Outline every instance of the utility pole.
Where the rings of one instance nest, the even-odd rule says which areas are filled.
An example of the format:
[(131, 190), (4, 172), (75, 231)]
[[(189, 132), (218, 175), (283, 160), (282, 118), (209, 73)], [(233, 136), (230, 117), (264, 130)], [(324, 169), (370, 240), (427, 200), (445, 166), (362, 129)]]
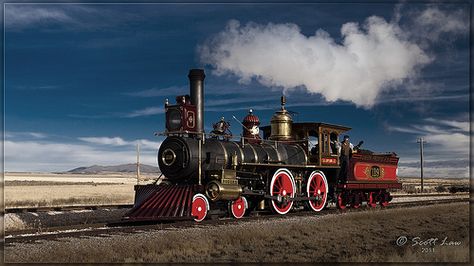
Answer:
[(420, 145), (420, 168), (421, 186), (421, 193), (423, 193), (423, 167), (424, 163), (423, 159), (424, 143), (426, 143), (426, 142), (421, 136), (417, 141)]
[(141, 144), (137, 143), (137, 160), (136, 165), (137, 169), (136, 167), (137, 179), (137, 185), (139, 184), (140, 176), (140, 145)]

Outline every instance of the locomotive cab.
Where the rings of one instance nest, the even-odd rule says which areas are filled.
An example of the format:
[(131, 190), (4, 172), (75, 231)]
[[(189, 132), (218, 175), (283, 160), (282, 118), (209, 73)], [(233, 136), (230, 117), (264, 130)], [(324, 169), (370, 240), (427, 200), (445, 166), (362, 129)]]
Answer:
[[(339, 139), (339, 135), (351, 129), (352, 128), (325, 123), (292, 123), (292, 139), (303, 148), (308, 156), (308, 164), (319, 166), (334, 167), (338, 167), (340, 163), (338, 151), (336, 143)], [(271, 126), (260, 127), (263, 132), (263, 139), (269, 139), (271, 135)]]

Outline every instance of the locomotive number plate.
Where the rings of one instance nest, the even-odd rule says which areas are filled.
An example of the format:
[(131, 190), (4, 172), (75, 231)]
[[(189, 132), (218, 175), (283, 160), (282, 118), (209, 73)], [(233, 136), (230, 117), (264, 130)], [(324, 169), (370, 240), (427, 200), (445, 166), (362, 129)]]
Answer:
[(380, 167), (375, 165), (370, 167), (368, 166), (366, 167), (365, 172), (365, 173), (367, 177), (378, 178), (383, 178), (383, 177), (385, 173), (383, 172), (385, 172), (383, 167)]

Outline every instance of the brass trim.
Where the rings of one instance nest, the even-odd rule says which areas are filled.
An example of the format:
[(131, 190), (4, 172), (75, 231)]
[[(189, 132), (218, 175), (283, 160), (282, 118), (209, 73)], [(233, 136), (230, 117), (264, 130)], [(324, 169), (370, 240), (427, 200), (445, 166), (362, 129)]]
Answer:
[[(161, 159), (164, 165), (169, 166), (173, 165), (176, 160), (176, 154), (172, 149), (168, 148), (164, 150), (162, 154)], [(168, 153), (171, 152), (172, 159), (171, 162), (168, 163), (165, 157), (166, 153)]]

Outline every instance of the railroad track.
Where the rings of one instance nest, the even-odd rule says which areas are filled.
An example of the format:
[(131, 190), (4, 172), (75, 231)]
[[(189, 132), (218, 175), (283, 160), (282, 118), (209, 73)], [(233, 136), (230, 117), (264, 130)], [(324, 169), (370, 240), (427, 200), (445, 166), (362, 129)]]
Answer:
[(383, 208), (371, 208), (347, 209), (342, 211), (333, 207), (325, 210), (317, 214), (311, 211), (303, 211), (291, 213), (284, 216), (276, 214), (256, 212), (255, 214), (238, 220), (231, 218), (221, 218), (209, 219), (199, 223), (192, 221), (182, 221), (155, 223), (139, 223), (132, 226), (120, 225), (117, 223), (113, 226), (108, 226), (104, 223), (74, 226), (70, 226), (54, 227), (41, 230), (35, 229), (12, 232), (6, 232), (4, 242), (6, 246), (13, 245), (16, 243), (30, 243), (41, 240), (65, 238), (105, 237), (115, 234), (123, 234), (138, 233), (153, 230), (175, 230), (178, 228), (187, 228), (223, 224), (245, 223), (260, 219), (290, 219), (296, 217), (312, 216), (316, 215), (320, 216), (352, 212), (371, 211), (379, 211), (384, 209), (399, 208), (408, 208), (412, 207), (446, 203), (465, 202), (470, 201), (469, 197), (459, 197), (455, 198), (430, 200), (421, 200), (395, 203)]
[[(97, 205), (76, 205), (54, 206), (26, 207), (8, 208), (4, 209), (4, 213), (15, 213), (38, 212), (63, 211), (86, 210), (114, 209), (129, 209), (133, 207), (133, 204), (99, 204)], [(443, 193), (421, 194), (395, 194), (391, 196), (394, 198), (407, 198), (430, 197), (452, 197), (466, 195), (470, 194), (462, 192), (463, 193), (449, 194)]]
[(128, 209), (133, 207), (133, 204), (104, 204), (100, 205), (78, 205), (56, 206), (33, 207), (6, 208), (4, 212), (7, 213), (15, 213), (36, 212), (62, 211), (84, 210), (88, 210), (111, 209), (123, 209), (127, 208)]

